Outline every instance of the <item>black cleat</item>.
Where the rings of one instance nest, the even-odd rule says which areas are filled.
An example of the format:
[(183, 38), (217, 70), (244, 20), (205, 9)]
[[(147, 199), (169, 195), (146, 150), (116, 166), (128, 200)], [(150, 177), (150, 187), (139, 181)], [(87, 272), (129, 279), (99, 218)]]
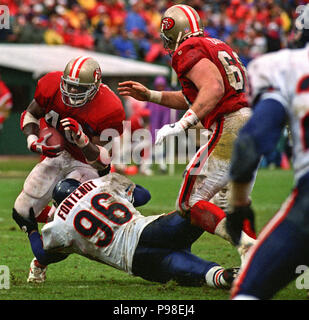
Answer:
[(233, 268), (229, 268), (224, 270), (223, 274), (223, 278), (228, 285), (231, 286), (234, 280), (235, 280), (238, 275), (240, 269), (239, 267), (235, 267)]

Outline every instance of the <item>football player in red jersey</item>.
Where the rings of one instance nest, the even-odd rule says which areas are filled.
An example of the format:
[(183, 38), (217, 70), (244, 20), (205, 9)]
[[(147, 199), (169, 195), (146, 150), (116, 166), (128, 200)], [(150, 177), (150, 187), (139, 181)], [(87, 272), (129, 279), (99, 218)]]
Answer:
[[(161, 23), (161, 34), (165, 47), (172, 56), (172, 66), (176, 73), (183, 91), (158, 91), (150, 90), (138, 82), (128, 81), (120, 83), (118, 89), (121, 96), (129, 95), (139, 100), (151, 101), (174, 109), (187, 110), (182, 118), (176, 123), (164, 125), (157, 133), (156, 143), (162, 143), (167, 136), (175, 136), (201, 122), (209, 133), (208, 143), (202, 145), (187, 167), (176, 204), (177, 209), (185, 215), (190, 213), (191, 221), (207, 231), (218, 235), (232, 242), (226, 231), (226, 213), (230, 210), (227, 199), (230, 192), (228, 182), (229, 171), (232, 147), (239, 130), (249, 118), (250, 112), (245, 94), (246, 80), (246, 70), (235, 52), (226, 44), (220, 40), (204, 36), (204, 32), (200, 17), (192, 7), (185, 5), (174, 5), (164, 13)], [(247, 248), (255, 241), (255, 234), (248, 223), (244, 228), (243, 237), (238, 249), (242, 259)]]
[[(90, 57), (82, 56), (71, 60), (66, 66), (64, 72), (51, 72), (42, 77), (38, 82), (33, 100), (21, 116), (21, 128), (26, 137), (29, 150), (44, 156), (44, 160), (35, 166), (26, 179), (22, 191), (15, 201), (13, 211), (28, 218), (31, 207), (38, 221), (44, 221), (49, 211), (48, 205), (52, 197), (52, 191), (58, 181), (65, 177), (73, 178), (82, 182), (99, 176), (98, 170), (104, 170), (110, 162), (110, 156), (108, 152), (103, 146), (108, 137), (103, 137), (105, 129), (113, 129), (122, 135), (122, 122), (125, 118), (125, 113), (120, 99), (109, 87), (101, 82), (101, 70), (97, 61)], [(46, 144), (46, 139), (38, 137), (43, 124), (47, 126), (51, 126), (57, 129), (65, 138), (64, 151), (59, 150), (59, 146), (51, 146)]]

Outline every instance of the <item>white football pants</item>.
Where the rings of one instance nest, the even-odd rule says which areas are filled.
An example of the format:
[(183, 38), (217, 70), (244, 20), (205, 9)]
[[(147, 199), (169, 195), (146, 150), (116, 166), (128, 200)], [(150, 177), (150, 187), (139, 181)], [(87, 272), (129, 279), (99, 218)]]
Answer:
[(67, 152), (63, 151), (57, 158), (50, 158), (46, 157), (43, 161), (37, 164), (32, 170), (26, 179), (22, 191), (17, 198), (14, 205), (15, 210), (24, 217), (28, 217), (30, 208), (32, 207), (36, 217), (40, 214), (43, 209), (48, 205), (52, 198), (52, 193), (55, 186), (60, 180), (68, 178), (76, 179), (81, 182), (96, 178), (99, 176), (96, 169), (89, 165), (76, 160)]

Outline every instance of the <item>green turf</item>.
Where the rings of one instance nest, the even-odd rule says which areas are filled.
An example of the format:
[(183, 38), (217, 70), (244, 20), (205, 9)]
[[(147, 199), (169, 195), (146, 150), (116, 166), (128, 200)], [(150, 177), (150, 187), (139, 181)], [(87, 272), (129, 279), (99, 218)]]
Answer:
[[(24, 233), (19, 230), (11, 217), (11, 209), (15, 199), (22, 188), (25, 175), (35, 164), (35, 160), (17, 160), (19, 161), (0, 162), (0, 188), (1, 192), (0, 203), (0, 265), (7, 265), (10, 270), (10, 290), (0, 289), (0, 300), (17, 300), (21, 299), (32, 300), (56, 300), (77, 299), (94, 300), (98, 299), (113, 300), (227, 300), (230, 292), (206, 287), (193, 288), (177, 286), (173, 281), (165, 285), (148, 282), (142, 279), (130, 276), (123, 272), (76, 255), (71, 255), (67, 260), (48, 266), (47, 279), (44, 284), (27, 284), (26, 280), (32, 255), (29, 243)], [(290, 192), (292, 185), (292, 172), (276, 170), (260, 170), (253, 194), (254, 207), (257, 213), (257, 226), (259, 231), (280, 206), (280, 204)], [(177, 169), (175, 176), (157, 175), (150, 177), (138, 176), (131, 177), (134, 182), (141, 184), (150, 190), (152, 194), (152, 200), (139, 210), (146, 215), (172, 211), (181, 181), (181, 169)], [(193, 252), (205, 259), (215, 261), (226, 267), (239, 266), (239, 257), (235, 249), (228, 243), (216, 236), (205, 234), (193, 245)], [(308, 293), (304, 290), (297, 290), (294, 282), (278, 293), (274, 299), (295, 300), (306, 299)]]

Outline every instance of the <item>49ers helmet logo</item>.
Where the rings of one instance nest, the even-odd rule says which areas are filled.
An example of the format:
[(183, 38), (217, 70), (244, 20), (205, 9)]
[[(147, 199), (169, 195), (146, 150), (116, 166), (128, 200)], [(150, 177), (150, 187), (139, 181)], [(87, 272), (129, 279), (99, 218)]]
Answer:
[(172, 29), (175, 24), (175, 23), (174, 19), (170, 18), (171, 17), (167, 17), (163, 19), (162, 18), (161, 24), (161, 28), (164, 32), (164, 30), (168, 30)]

